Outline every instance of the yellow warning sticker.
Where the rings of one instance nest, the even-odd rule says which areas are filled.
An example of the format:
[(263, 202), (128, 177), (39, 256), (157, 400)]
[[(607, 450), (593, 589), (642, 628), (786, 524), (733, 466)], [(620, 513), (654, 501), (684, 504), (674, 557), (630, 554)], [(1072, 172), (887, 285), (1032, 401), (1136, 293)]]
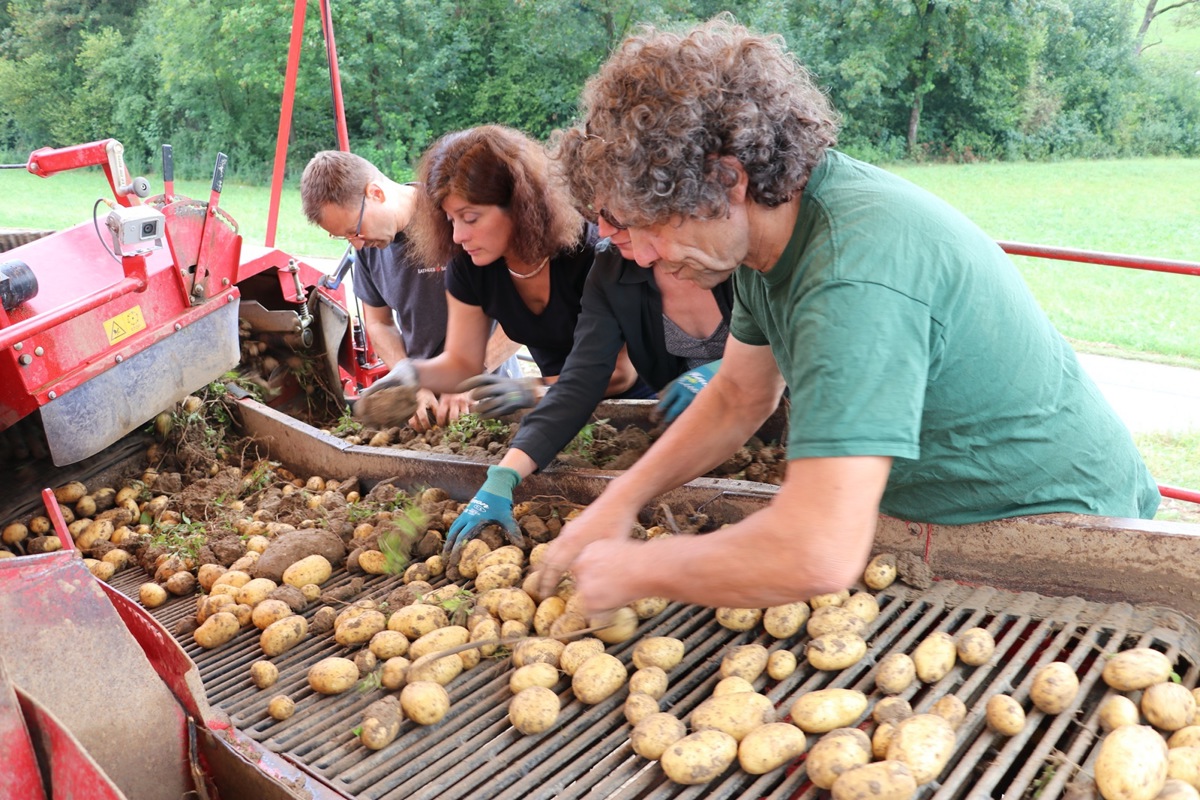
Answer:
[(110, 345), (115, 344), (147, 328), (140, 306), (135, 306), (107, 320), (103, 324), (108, 341)]

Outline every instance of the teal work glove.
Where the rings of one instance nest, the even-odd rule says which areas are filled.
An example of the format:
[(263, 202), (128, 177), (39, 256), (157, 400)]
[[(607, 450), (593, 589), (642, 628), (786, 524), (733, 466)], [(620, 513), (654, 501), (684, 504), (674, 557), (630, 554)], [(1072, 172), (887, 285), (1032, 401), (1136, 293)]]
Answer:
[(690, 404), (716, 373), (722, 361), (718, 359), (684, 373), (667, 385), (660, 393), (660, 398), (655, 410), (655, 415), (668, 423), (673, 422)]
[(509, 541), (518, 546), (523, 546), (523, 537), (512, 513), (512, 491), (521, 482), (521, 476), (516, 470), (498, 465), (493, 465), (488, 468), (486, 481), (450, 527), (443, 552), (455, 551), (478, 534), (480, 530), (490, 524), (496, 524), (502, 527)]

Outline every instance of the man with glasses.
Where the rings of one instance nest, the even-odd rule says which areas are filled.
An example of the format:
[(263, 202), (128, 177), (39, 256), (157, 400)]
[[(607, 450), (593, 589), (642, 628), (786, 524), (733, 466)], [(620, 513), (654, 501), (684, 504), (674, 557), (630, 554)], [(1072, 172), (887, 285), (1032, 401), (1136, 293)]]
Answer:
[[(983, 231), (942, 201), (906, 181), (835, 151), (839, 117), (805, 68), (774, 37), (755, 35), (724, 15), (681, 35), (646, 29), (626, 39), (582, 92), (583, 125), (558, 136), (558, 154), (576, 201), (626, 228), (630, 257), (676, 278), (709, 288), (735, 273), (732, 321), (722, 366), (699, 396), (647, 453), (562, 531), (542, 558), (541, 596), (551, 595), (567, 569), (586, 608), (596, 613), (651, 595), (717, 607), (766, 608), (848, 588), (859, 578), (871, 551), (880, 512), (921, 523), (962, 524), (1053, 512), (1151, 518), (1161, 499), (1130, 435), (1039, 307), (1009, 258)], [(768, 507), (710, 534), (635, 541), (629, 536), (639, 512), (663, 492), (709, 470), (740, 446), (775, 407), (786, 385), (791, 390), (786, 479)]]
[[(357, 267), (353, 274), (352, 292), (362, 302), (364, 327), (373, 348), (389, 368), (406, 358), (429, 359), (441, 353), (446, 339), (447, 311), (444, 267), (428, 268), (418, 265), (408, 254), (409, 243), (404, 232), (412, 217), (418, 197), (418, 186), (391, 181), (366, 159), (348, 152), (323, 151), (316, 153), (305, 168), (301, 182), (302, 208), (308, 220), (324, 229), (332, 238), (344, 240), (357, 250)], [(450, 421), (470, 410), (468, 394), (446, 394), (439, 398), (427, 390), (418, 391), (418, 410), (409, 423), (419, 430)], [(486, 366), (514, 378), (520, 373), (514, 355), (517, 348), (497, 326), (489, 341)]]

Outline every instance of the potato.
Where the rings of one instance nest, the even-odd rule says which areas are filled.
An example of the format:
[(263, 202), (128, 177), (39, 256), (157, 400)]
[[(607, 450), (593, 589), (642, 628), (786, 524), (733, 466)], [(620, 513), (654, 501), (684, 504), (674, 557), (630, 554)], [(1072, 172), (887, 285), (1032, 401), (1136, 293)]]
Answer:
[(303, 616), (293, 615), (276, 621), (263, 630), (260, 636), (260, 646), (266, 656), (273, 657), (282, 654), (303, 640), (308, 631), (307, 621)]
[[(590, 657), (604, 652), (604, 643), (597, 639), (589, 637), (575, 640), (565, 645), (559, 657), (559, 668), (569, 676), (573, 676), (578, 667)], [(635, 666), (637, 662), (636, 656), (634, 660)]]
[[(1200, 725), (1190, 725), (1175, 731), (1168, 739), (1168, 748), (1192, 746), (1200, 746)], [(1135, 721), (1127, 724), (1139, 724), (1139, 721), (1136, 706), (1127, 698), (1120, 698), (1126, 700), (1133, 706), (1133, 717)]]
[(1168, 778), (1159, 794), (1156, 796), (1155, 800), (1200, 800), (1200, 793), (1191, 785), (1181, 780), (1172, 778)]
[(72, 505), (79, 502), (82, 498), (88, 494), (86, 485), (78, 481), (72, 481), (53, 490), (53, 494), (59, 503), (68, 504)]
[(634, 647), (632, 655), (632, 662), (637, 669), (653, 666), (668, 671), (679, 664), (684, 653), (684, 643), (679, 639), (671, 637), (649, 637), (639, 641)]
[(227, 571), (227, 568), (218, 564), (202, 564), (197, 571), (197, 579), (203, 591), (207, 592), (211, 590), (213, 584), (223, 573)]
[(553, 621), (549, 636), (566, 643), (573, 634), (588, 627), (588, 623), (585, 617), (579, 613), (568, 610)]
[(1035, 707), (1047, 714), (1059, 714), (1074, 701), (1079, 689), (1079, 682), (1074, 670), (1070, 665), (1064, 662), (1051, 662), (1038, 670), (1034, 675), (1030, 691), (1030, 697)]
[(764, 646), (757, 644), (749, 644), (729, 648), (723, 658), (718, 672), (723, 678), (733, 676), (741, 677), (750, 682), (756, 680), (765, 668), (770, 654)]
[(850, 633), (861, 636), (865, 630), (866, 624), (863, 619), (851, 611), (838, 606), (826, 606), (814, 610), (807, 622), (807, 631), (810, 637), (815, 638), (823, 635), (835, 633)]
[(557, 667), (562, 653), (565, 649), (565, 644), (555, 639), (534, 637), (525, 639), (515, 645), (512, 652), (512, 662), (515, 667), (519, 667), (535, 663), (546, 663)]
[(558, 597), (553, 596), (543, 600), (537, 607), (533, 616), (533, 630), (540, 636), (547, 636), (553, 623), (565, 610), (565, 601)]
[(986, 718), (988, 727), (1003, 736), (1015, 736), (1024, 729), (1026, 717), (1023, 707), (1013, 697), (1006, 695), (996, 695), (988, 699), (986, 707)]
[(406, 716), (418, 725), (430, 725), (441, 721), (449, 710), (450, 702), (449, 695), (440, 683), (429, 681), (410, 682), (401, 690), (400, 702)]
[(720, 681), (714, 686), (711, 697), (719, 697), (731, 694), (746, 692), (756, 692), (753, 686), (750, 682), (739, 676), (731, 676)]
[(327, 657), (310, 666), (307, 676), (308, 682), (313, 690), (321, 694), (332, 695), (342, 693), (353, 687), (358, 681), (360, 677), (358, 668), (352, 660), (339, 657)]
[(1161, 730), (1173, 732), (1192, 724), (1196, 715), (1196, 702), (1190, 690), (1178, 683), (1168, 682), (1150, 686), (1144, 690), (1141, 700), (1141, 711), (1148, 723)]
[[(232, 596), (223, 594), (215, 594), (197, 599), (197, 606), (196, 621), (202, 624), (210, 617), (219, 611), (231, 611), (236, 604)], [(288, 614), (292, 613), (289, 608)]]
[(576, 697), (582, 702), (588, 704), (599, 703), (619, 690), (627, 678), (626, 668), (620, 660), (606, 653), (602, 653), (587, 659), (576, 671), (572, 678), (572, 689)]
[(381, 575), (388, 574), (391, 568), (388, 562), (387, 556), (381, 551), (372, 549), (359, 550), (356, 562), (359, 569), (368, 574), (373, 575)]
[(916, 670), (914, 661), (907, 653), (892, 652), (885, 656), (878, 664), (875, 678), (878, 690), (887, 695), (894, 695), (902, 693), (912, 684), (916, 676)]
[(193, 638), (198, 645), (207, 649), (215, 648), (233, 639), (239, 631), (240, 626), (235, 615), (227, 611), (220, 611), (207, 618), (193, 633)]
[(383, 687), (390, 690), (400, 689), (406, 682), (408, 669), (411, 663), (406, 657), (393, 657), (384, 661), (380, 674), (380, 682)]
[(281, 600), (271, 599), (266, 599), (255, 606), (252, 612), (251, 621), (259, 630), (264, 630), (272, 624), (295, 614), (289, 605)]
[(314, 554), (305, 557), (287, 567), (282, 575), (283, 583), (298, 588), (310, 583), (320, 585), (327, 581), (332, 576), (332, 565), (323, 555)]
[(902, 762), (885, 760), (851, 769), (843, 773), (834, 783), (831, 790), (833, 800), (908, 800), (916, 795), (917, 784), (909, 768)]
[(871, 743), (866, 734), (855, 728), (839, 728), (828, 733), (823, 737), (810, 749), (805, 762), (808, 777), (811, 782), (819, 788), (830, 789), (841, 774), (856, 767), (868, 764), (871, 760)]
[(423, 604), (414, 604), (399, 608), (388, 617), (387, 629), (402, 633), (411, 640), (415, 640), (436, 629), (449, 626), (449, 619), (445, 611), (440, 607)]
[(771, 653), (768, 659), (766, 671), (773, 680), (782, 680), (792, 675), (797, 667), (797, 660), (795, 654), (787, 650), (779, 650)]
[(875, 556), (868, 562), (863, 575), (863, 582), (871, 589), (878, 591), (886, 588), (894, 582), (897, 576), (896, 558), (893, 554), (883, 553)]
[(945, 695), (935, 702), (929, 712), (945, 719), (950, 723), (952, 728), (957, 729), (965, 719), (967, 711), (964, 701), (953, 695)]
[(640, 620), (648, 619), (664, 611), (669, 604), (669, 600), (664, 597), (646, 597), (635, 601), (629, 605)]
[(122, 569), (130, 564), (131, 556), (127, 551), (120, 549), (112, 549), (101, 558), (102, 562), (110, 563), (118, 570)]
[(887, 751), (887, 760), (900, 761), (908, 766), (916, 783), (920, 785), (935, 780), (945, 767), (954, 751), (955, 735), (952, 726), (942, 717), (931, 714), (915, 714), (897, 725)]
[(849, 589), (831, 593), (818, 594), (812, 597), (808, 600), (808, 604), (814, 611), (820, 608), (831, 606), (842, 606), (850, 596)]
[(747, 631), (756, 627), (763, 617), (763, 611), (759, 609), (731, 608), (724, 607), (716, 609), (716, 621), (724, 627), (734, 631)]
[[(529, 628), (524, 623), (514, 620), (508, 620), (501, 623), (500, 634), (503, 639), (516, 639), (527, 638), (529, 635)], [(559, 640), (560, 644), (564, 642)]]
[(641, 693), (631, 692), (628, 696), (624, 705), (624, 715), (629, 724), (635, 726), (644, 718), (660, 711), (658, 701), (654, 698)]
[[(117, 568), (112, 564), (104, 561), (93, 559), (84, 559), (88, 569), (98, 580), (106, 582), (112, 578)], [(193, 577), (189, 573), (180, 573), (189, 577)], [(191, 585), (195, 585), (194, 578)], [(170, 580), (168, 580), (168, 589), (170, 584)]]
[(867, 707), (867, 698), (862, 692), (846, 689), (834, 688), (814, 691), (803, 694), (794, 702), (790, 710), (790, 716), (797, 726), (807, 733), (824, 733), (835, 729), (852, 725), (863, 715)]
[(293, 700), (285, 695), (277, 695), (270, 700), (268, 704), (268, 715), (277, 720), (285, 720), (289, 718), (293, 715), (295, 708), (295, 704)]
[(767, 633), (777, 639), (785, 639), (796, 635), (805, 624), (810, 616), (810, 608), (805, 602), (796, 602), (766, 609), (763, 616), (763, 625)]
[(467, 664), (456, 654), (423, 662), (418, 665), (410, 665), (405, 675), (408, 682), (433, 682), (444, 686), (462, 673)]
[(168, 597), (167, 591), (157, 583), (149, 582), (142, 584), (139, 588), (139, 600), (143, 606), (153, 609), (161, 606), (167, 601)]
[(807, 745), (805, 734), (792, 724), (785, 722), (772, 722), (759, 727), (747, 733), (740, 742), (738, 748), (738, 760), (743, 771), (755, 775), (764, 774), (780, 767), (794, 760), (804, 753)]
[(776, 721), (776, 714), (773, 703), (766, 696), (755, 693), (740, 692), (707, 699), (695, 708), (690, 715), (690, 728), (694, 731), (713, 729), (724, 731), (739, 741), (752, 730), (763, 725)]
[(539, 686), (551, 689), (559, 682), (559, 672), (553, 665), (540, 662), (523, 666), (517, 669), (510, 675), (509, 684), (510, 691), (515, 695), (532, 686)]
[(498, 564), (479, 570), (475, 578), (475, 585), (476, 591), (482, 592), (490, 589), (516, 587), (521, 581), (521, 568), (512, 564)]
[(477, 562), (478, 569), (482, 570), (494, 565), (508, 564), (520, 567), (524, 565), (525, 556), (522, 550), (514, 545), (505, 545), (483, 555)]
[(895, 724), (913, 715), (913, 710), (909, 701), (900, 697), (893, 696), (882, 698), (877, 701), (872, 713), (872, 717), (878, 724), (889, 723)]
[(392, 695), (388, 695), (368, 705), (364, 712), (359, 737), (364, 746), (372, 750), (380, 750), (392, 742), (398, 734), (404, 718), (403, 712), (398, 698)]
[[(352, 647), (367, 643), (378, 633), (386, 629), (387, 620), (383, 613), (373, 609), (364, 609), (362, 612), (344, 620), (339, 624), (335, 622), (335, 642), (344, 647)], [(411, 655), (414, 660), (427, 652), (434, 652), (427, 649)], [(410, 651), (418, 645), (415, 641), (410, 647)], [(439, 630), (450, 630), (448, 627)], [(461, 629), (465, 633), (465, 629)]]
[(694, 733), (679, 740), (665, 750), (660, 757), (660, 763), (666, 776), (675, 783), (687, 785), (696, 785), (710, 782), (724, 773), (737, 757), (738, 743), (732, 736), (717, 730), (706, 730)]
[(847, 633), (833, 633), (816, 637), (808, 642), (805, 652), (808, 661), (815, 669), (831, 671), (846, 669), (859, 661), (864, 657), (867, 648), (866, 643), (859, 635)]
[(872, 736), (871, 743), (872, 757), (876, 760), (882, 760), (886, 759), (886, 754), (895, 730), (895, 724), (886, 722), (878, 724)]
[(238, 589), (235, 599), (239, 603), (255, 606), (266, 599), (271, 592), (278, 587), (275, 581), (265, 578), (256, 578), (249, 581)]
[(1168, 748), (1168, 778), (1180, 779), (1193, 787), (1200, 785), (1200, 747), (1194, 746)]
[(664, 670), (656, 666), (648, 666), (636, 671), (629, 679), (629, 692), (634, 693), (641, 693), (649, 695), (656, 700), (660, 700), (665, 693), (668, 686), (668, 679)]
[(1098, 720), (1102, 729), (1107, 732), (1123, 725), (1136, 725), (1141, 723), (1140, 713), (1136, 704), (1129, 698), (1123, 695), (1112, 695), (1103, 701), (1097, 711)]
[(397, 631), (382, 630), (373, 635), (369, 641), (368, 648), (379, 660), (384, 661), (395, 657), (404, 656), (408, 651), (409, 641), (403, 634)]
[(880, 611), (878, 602), (874, 596), (866, 592), (859, 592), (853, 595), (842, 604), (842, 608), (860, 617), (867, 623), (873, 622), (879, 615)]
[(912, 655), (917, 678), (924, 683), (935, 683), (947, 675), (955, 665), (957, 654), (955, 641), (948, 633), (938, 631), (929, 635), (917, 646)]
[[(541, 733), (549, 729), (557, 720), (560, 709), (560, 703), (558, 695), (550, 689), (543, 686), (530, 686), (517, 693), (510, 702), (508, 716), (510, 721), (517, 730), (526, 735)], [(544, 663), (530, 666), (538, 666), (545, 667)]]
[(407, 656), (414, 661), (426, 655), (440, 652), (467, 643), (470, 638), (470, 632), (463, 626), (446, 626), (432, 631), (420, 637), (409, 645)]
[(1102, 677), (1111, 688), (1121, 692), (1128, 692), (1144, 689), (1155, 684), (1166, 682), (1172, 673), (1172, 664), (1165, 654), (1148, 648), (1136, 648), (1118, 653), (1110, 658), (1103, 668)]
[(667, 748), (684, 738), (688, 733), (682, 721), (667, 713), (657, 712), (645, 717), (635, 725), (630, 735), (630, 741), (633, 751), (643, 758), (653, 761), (658, 760)]
[(251, 679), (257, 688), (262, 689), (268, 688), (276, 682), (278, 678), (278, 669), (273, 663), (263, 660), (254, 662), (251, 666), (250, 671)]
[[(1133, 725), (1120, 727), (1103, 737), (1095, 763), (1094, 772), (1097, 787), (1106, 800), (1154, 800), (1164, 785), (1168, 776), (1168, 751), (1166, 743), (1154, 729), (1148, 726)], [(1130, 674), (1122, 672), (1122, 679)]]
[(607, 623), (607, 627), (598, 630), (594, 633), (595, 637), (606, 643), (613, 644), (627, 641), (635, 635), (639, 622), (637, 614), (630, 608), (626, 606), (617, 609), (609, 614), (602, 617), (588, 618), (588, 625), (592, 627)]
[(991, 659), (995, 649), (995, 640), (986, 629), (975, 627), (961, 633), (958, 637), (956, 644), (958, 659), (969, 666), (980, 666), (985, 664)]

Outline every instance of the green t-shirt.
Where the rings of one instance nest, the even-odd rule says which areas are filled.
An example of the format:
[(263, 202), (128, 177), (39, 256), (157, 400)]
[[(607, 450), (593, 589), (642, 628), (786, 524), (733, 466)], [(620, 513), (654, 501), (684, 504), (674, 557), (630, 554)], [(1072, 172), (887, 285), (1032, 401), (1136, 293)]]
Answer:
[(1006, 254), (972, 222), (930, 193), (879, 169), (829, 150), (803, 192), (796, 228), (779, 262), (766, 274), (738, 267), (731, 334), (746, 344), (770, 346), (791, 393), (788, 458), (873, 455), (894, 457), (880, 510), (906, 520), (962, 524), (1027, 514), (1062, 512), (1152, 518), (1161, 497), (1127, 430), (1039, 307)]

